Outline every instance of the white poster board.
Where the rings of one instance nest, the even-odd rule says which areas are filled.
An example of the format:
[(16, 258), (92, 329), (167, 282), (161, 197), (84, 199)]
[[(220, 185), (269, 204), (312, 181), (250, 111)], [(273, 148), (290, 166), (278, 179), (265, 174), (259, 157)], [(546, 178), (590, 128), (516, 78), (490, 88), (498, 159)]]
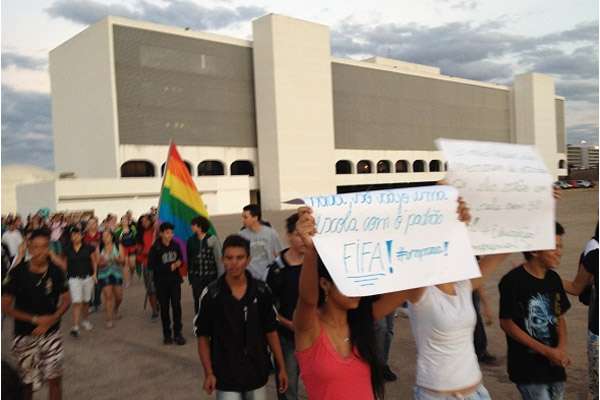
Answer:
[(501, 143), (439, 139), (435, 142), (448, 162), (446, 183), (456, 188), (470, 208), (472, 220), (468, 228), (471, 242), (474, 252), (479, 255), (550, 249), (555, 247), (555, 203), (552, 191), (553, 178), (533, 146)]
[(365, 296), (468, 279), (481, 275), (469, 242), (465, 224), (457, 220), (457, 190), (448, 186), (429, 186), (417, 188), (374, 191), (303, 198), (304, 203), (313, 209), (318, 232), (314, 239), (316, 249), (340, 291), (348, 296)]

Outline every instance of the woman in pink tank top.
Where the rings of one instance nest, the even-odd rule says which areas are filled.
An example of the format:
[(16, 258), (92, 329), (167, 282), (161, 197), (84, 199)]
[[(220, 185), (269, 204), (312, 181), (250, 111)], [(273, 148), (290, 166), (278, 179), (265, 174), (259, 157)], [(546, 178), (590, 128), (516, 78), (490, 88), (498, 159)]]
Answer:
[[(365, 400), (384, 399), (384, 389), (382, 367), (375, 347), (374, 321), (382, 318), (392, 312), (412, 294), (413, 290), (383, 294), (374, 302), (372, 297), (362, 298), (345, 296), (337, 288), (315, 250), (312, 237), (317, 231), (311, 208), (303, 207), (299, 209), (300, 218), (296, 226), (306, 248), (299, 284), (299, 298), (294, 317), (296, 353), (300, 369), (300, 374), (310, 400), (337, 400), (358, 399)], [(460, 200), (458, 213), (461, 220), (469, 220), (468, 208)]]

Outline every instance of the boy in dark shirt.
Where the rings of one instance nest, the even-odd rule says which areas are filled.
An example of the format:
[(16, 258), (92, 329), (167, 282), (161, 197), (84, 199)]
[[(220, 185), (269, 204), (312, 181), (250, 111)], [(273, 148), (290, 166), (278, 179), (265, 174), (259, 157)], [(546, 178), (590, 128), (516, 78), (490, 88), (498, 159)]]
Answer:
[[(174, 235), (174, 226), (167, 222), (163, 222), (159, 228), (159, 237), (150, 250), (148, 258), (148, 267), (153, 269), (154, 279), (158, 299), (160, 306), (160, 311), (163, 330), (163, 344), (173, 344), (173, 339), (177, 345), (184, 345), (186, 342), (182, 335), (181, 310), (181, 286), (182, 280), (178, 269), (182, 264), (182, 255), (180, 247), (173, 239)], [(172, 307), (173, 319), (173, 326), (174, 340), (172, 335), (170, 315), (169, 307)]]
[(13, 351), (18, 362), (18, 370), (25, 387), (25, 398), (32, 399), (32, 391), (42, 385), (42, 379), (49, 382), (49, 399), (60, 399), (62, 391), (61, 387), (62, 365), (64, 354), (60, 332), (60, 319), (70, 306), (70, 299), (67, 280), (62, 270), (49, 261), (50, 231), (43, 229), (32, 230), (28, 248), (31, 259), (21, 263), (10, 270), (2, 283), (2, 312), (15, 319), (14, 332)]
[(279, 394), (279, 400), (296, 400), (298, 396), (299, 369), (295, 354), (295, 346), (293, 321), (293, 315), (298, 299), (299, 282), (301, 269), (304, 257), (305, 247), (300, 236), (296, 230), (296, 226), (299, 216), (297, 212), (286, 219), (286, 228), (289, 247), (281, 252), (274, 262), (268, 266), (267, 283), (272, 292), (278, 312), (278, 331), (289, 381), (287, 392)]
[(564, 368), (571, 363), (566, 353), (567, 341), (566, 324), (563, 315), (571, 307), (559, 276), (553, 269), (559, 266), (562, 249), (562, 237), (564, 230), (560, 224), (556, 223), (556, 249), (523, 253), (526, 261), (523, 265), (514, 269), (505, 275), (499, 283), (500, 295), (500, 326), (506, 333), (508, 349), (508, 371), (511, 381), (515, 383), (524, 400), (536, 400), (541, 399), (558, 400), (563, 398), (566, 376)]
[(205, 287), (219, 276), (223, 274), (223, 268), (221, 258), (221, 245), (219, 239), (215, 236), (208, 233), (211, 225), (207, 218), (201, 216), (197, 216), (191, 222), (191, 226), (194, 233), (187, 241), (188, 278), (189, 282), (192, 287), (195, 314), (198, 312), (199, 300), (201, 294)]
[(198, 338), (198, 351), (205, 373), (204, 389), (209, 395), (217, 389), (217, 398), (238, 399), (266, 399), (265, 386), (268, 380), (270, 363), (267, 344), (273, 353), (278, 369), (279, 392), (283, 393), (287, 388), (287, 376), (277, 330), (276, 316), (270, 291), (264, 283), (255, 279), (246, 270), (250, 261), (250, 242), (239, 235), (231, 235), (223, 242), (223, 262), (226, 273), (208, 286), (201, 295), (199, 311), (194, 321), (195, 333)]

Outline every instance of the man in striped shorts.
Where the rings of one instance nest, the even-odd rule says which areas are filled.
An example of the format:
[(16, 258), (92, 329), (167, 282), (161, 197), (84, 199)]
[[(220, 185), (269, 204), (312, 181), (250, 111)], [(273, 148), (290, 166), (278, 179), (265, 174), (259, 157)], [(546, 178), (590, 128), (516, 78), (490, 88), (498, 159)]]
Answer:
[(31, 399), (33, 391), (39, 389), (43, 381), (47, 381), (49, 385), (49, 396), (51, 400), (60, 399), (62, 395), (61, 381), (62, 371), (63, 349), (59, 327), (61, 318), (70, 306), (70, 299), (67, 280), (62, 270), (51, 262), (49, 250), (50, 232), (45, 229), (37, 229), (32, 232), (29, 239), (28, 248), (31, 259), (20, 263), (10, 270), (2, 284), (2, 312), (15, 320), (12, 350), (18, 363), (18, 372), (25, 385), (25, 399)]

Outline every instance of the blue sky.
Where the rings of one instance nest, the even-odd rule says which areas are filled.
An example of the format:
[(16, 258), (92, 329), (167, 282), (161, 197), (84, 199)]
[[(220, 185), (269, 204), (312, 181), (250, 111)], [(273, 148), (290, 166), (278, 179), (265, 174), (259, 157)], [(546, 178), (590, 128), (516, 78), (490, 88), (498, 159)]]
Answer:
[(105, 15), (116, 15), (251, 39), (251, 20), (266, 13), (278, 13), (330, 25), (332, 37), (332, 50), (336, 56), (355, 58), (377, 55), (440, 67), (443, 74), (510, 85), (515, 74), (532, 71), (545, 73), (555, 77), (557, 94), (567, 97), (566, 117), (568, 143), (590, 142), (598, 144), (598, 2), (593, 0), (533, 1), (423, 0), (419, 1), (385, 0), (370, 2), (354, 0), (324, 1), (266, 1), (123, 0), (119, 1), (81, 0), (28, 1), (4, 0), (2, 7), (2, 165), (22, 163), (53, 169), (50, 86), (47, 65), (48, 52)]

